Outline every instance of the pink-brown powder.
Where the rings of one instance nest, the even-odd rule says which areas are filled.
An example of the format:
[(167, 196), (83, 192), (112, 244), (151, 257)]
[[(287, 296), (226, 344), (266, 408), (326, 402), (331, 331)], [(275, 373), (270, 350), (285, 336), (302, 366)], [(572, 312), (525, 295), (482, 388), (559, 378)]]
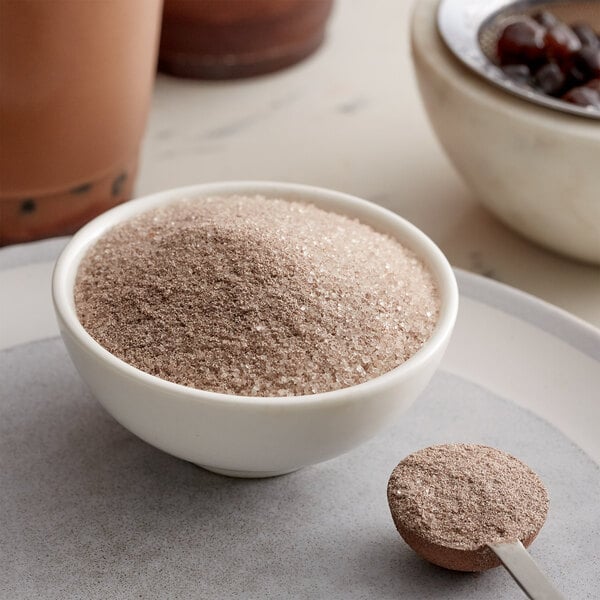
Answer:
[(257, 196), (231, 196), (181, 200), (143, 214), (110, 230), (90, 249), (80, 265), (75, 286), (76, 309), (82, 325), (105, 348), (124, 361), (148, 373), (173, 382), (205, 390), (249, 396), (284, 396), (319, 393), (355, 385), (386, 373), (411, 357), (433, 333), (441, 305), (433, 276), (412, 251), (360, 222), (307, 204)]
[(388, 484), (388, 499), (393, 518), (400, 531), (442, 548), (470, 551), (484, 551), (487, 543), (522, 541), (534, 538), (545, 521), (549, 503), (546, 488), (536, 473), (525, 464), (511, 455), (491, 447), (473, 444), (446, 444), (426, 448), (407, 456), (393, 471)]

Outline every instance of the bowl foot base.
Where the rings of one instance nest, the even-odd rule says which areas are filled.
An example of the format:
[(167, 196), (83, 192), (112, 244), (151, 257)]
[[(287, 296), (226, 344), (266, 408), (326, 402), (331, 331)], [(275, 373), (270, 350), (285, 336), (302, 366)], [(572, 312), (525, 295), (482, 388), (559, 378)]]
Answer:
[(196, 466), (220, 475), (237, 478), (266, 478), (279, 476), (291, 473), (298, 469), (288, 469), (272, 471), (255, 471), (233, 470), (197, 464)]

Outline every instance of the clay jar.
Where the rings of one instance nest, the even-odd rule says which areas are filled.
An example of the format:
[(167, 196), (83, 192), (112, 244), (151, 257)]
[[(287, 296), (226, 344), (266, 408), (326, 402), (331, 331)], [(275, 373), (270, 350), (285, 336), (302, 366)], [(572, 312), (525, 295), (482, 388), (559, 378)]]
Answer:
[(159, 69), (178, 76), (206, 79), (224, 79), (246, 77), (274, 71), (298, 62), (316, 50), (324, 39), (326, 23), (334, 0), (165, 0), (160, 48)]
[(154, 75), (162, 0), (96, 0), (92, 2), (65, 0), (1, 0), (0, 39), (0, 245), (71, 233), (93, 217), (110, 207), (130, 198), (137, 165), (138, 150), (145, 125)]

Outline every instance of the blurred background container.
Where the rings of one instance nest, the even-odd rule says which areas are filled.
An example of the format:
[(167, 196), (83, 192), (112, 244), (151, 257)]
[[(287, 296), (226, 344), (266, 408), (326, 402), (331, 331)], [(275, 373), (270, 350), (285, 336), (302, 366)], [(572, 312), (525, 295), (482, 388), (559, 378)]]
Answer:
[[(71, 233), (93, 217), (132, 196), (137, 169), (139, 149), (147, 118), (156, 63), (162, 0), (104, 0), (84, 1), (62, 0), (0, 0), (0, 246)], [(167, 0), (164, 7), (160, 53), (160, 68), (177, 76), (216, 79), (247, 77), (282, 69), (310, 55), (321, 45), (334, 0)]]
[(160, 18), (161, 0), (106, 0), (84, 1), (60, 0), (2, 0), (0, 24), (0, 245), (71, 233), (95, 215), (130, 198), (137, 166), (139, 147), (146, 122), (155, 67)]
[[(512, 95), (469, 70), (449, 51), (439, 34), (437, 24), (439, 0), (420, 0), (415, 6), (412, 22), (412, 52), (419, 88), (431, 123), (448, 156), (480, 202), (506, 225), (544, 247), (578, 260), (600, 265), (600, 193), (599, 188), (600, 122), (595, 119), (559, 112)], [(578, 7), (576, 16), (600, 31), (600, 2)], [(565, 4), (561, 13), (559, 5), (549, 5), (553, 12), (567, 22), (573, 22), (575, 17), (569, 18), (569, 4)]]
[(252, 76), (274, 71), (298, 62), (316, 50), (324, 39), (326, 23), (334, 0), (165, 0), (160, 48), (159, 68), (165, 72), (179, 76), (207, 79), (226, 79)]

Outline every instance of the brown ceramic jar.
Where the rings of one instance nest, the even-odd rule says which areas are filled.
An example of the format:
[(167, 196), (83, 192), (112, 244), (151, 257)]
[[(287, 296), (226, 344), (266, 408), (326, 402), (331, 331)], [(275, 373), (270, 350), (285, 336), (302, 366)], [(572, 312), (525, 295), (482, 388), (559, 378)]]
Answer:
[(179, 76), (206, 79), (223, 79), (247, 77), (274, 71), (298, 62), (316, 50), (324, 39), (326, 23), (331, 11), (333, 0), (165, 0), (160, 48), (159, 67), (162, 71)]

